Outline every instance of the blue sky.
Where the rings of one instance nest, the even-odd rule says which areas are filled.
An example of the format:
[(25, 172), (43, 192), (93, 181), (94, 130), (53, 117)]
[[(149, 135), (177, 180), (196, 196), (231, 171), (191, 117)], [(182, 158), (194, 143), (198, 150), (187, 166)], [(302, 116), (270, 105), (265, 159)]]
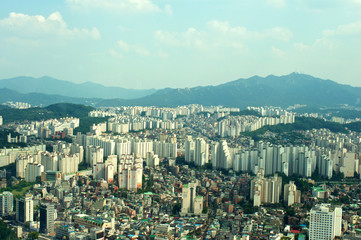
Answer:
[(119, 86), (130, 88), (192, 87), (202, 85), (215, 85), (238, 79), (252, 76), (283, 75), (293, 72), (300, 72), (354, 86), (361, 86), (361, 0), (187, 0), (9, 0), (0, 1), (0, 79), (24, 75), (36, 77), (47, 75), (55, 78), (79, 83), (89, 81), (100, 83), (109, 86)]

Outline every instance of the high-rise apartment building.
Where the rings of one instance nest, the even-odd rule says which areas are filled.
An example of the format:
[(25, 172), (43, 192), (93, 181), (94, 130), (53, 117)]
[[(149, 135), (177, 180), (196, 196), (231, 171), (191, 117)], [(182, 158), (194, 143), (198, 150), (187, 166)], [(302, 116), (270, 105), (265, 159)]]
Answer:
[(276, 174), (273, 176), (269, 178), (265, 178), (264, 175), (264, 170), (262, 169), (261, 168), (257, 174), (256, 178), (251, 181), (251, 196), (250, 196), (254, 203), (254, 206), (259, 206), (263, 203), (279, 203), (279, 199), (281, 194), (282, 188), (282, 178), (280, 177)]
[(12, 212), (13, 212), (13, 194), (10, 192), (6, 191), (0, 194), (0, 217), (5, 216)]
[(300, 203), (301, 195), (301, 193), (297, 188), (293, 181), (289, 181), (291, 182), (289, 184), (285, 184), (284, 189), (284, 199), (285, 203), (289, 206), (293, 205), (295, 203)]
[(192, 162), (194, 162), (195, 156), (195, 142), (193, 140), (191, 136), (187, 136), (185, 143), (185, 161), (189, 163)]
[(194, 157), (194, 162), (196, 166), (202, 166), (207, 163), (208, 163), (208, 152), (209, 146), (204, 139), (200, 138), (197, 138), (195, 142)]
[(25, 181), (28, 182), (34, 182), (36, 181), (36, 177), (40, 177), (42, 172), (44, 172), (44, 166), (40, 164), (36, 163), (28, 163), (25, 170)]
[(231, 169), (232, 167), (232, 156), (229, 150), (227, 142), (224, 140), (223, 140), (220, 142), (212, 143), (212, 152), (211, 159), (213, 168), (218, 169)]
[(143, 159), (139, 158), (135, 158), (135, 156), (133, 155), (125, 155), (127, 156), (122, 156), (120, 160), (119, 161), (118, 170), (118, 174), (119, 188), (121, 189), (125, 189), (133, 191), (137, 191), (137, 190), (142, 188), (143, 168)]
[(332, 240), (336, 237), (340, 237), (342, 233), (342, 208), (333, 206), (329, 204), (319, 204), (311, 209), (310, 214), (309, 240)]
[(23, 223), (30, 222), (34, 221), (33, 220), (33, 196), (30, 194), (26, 194), (24, 197), (16, 200), (16, 220)]

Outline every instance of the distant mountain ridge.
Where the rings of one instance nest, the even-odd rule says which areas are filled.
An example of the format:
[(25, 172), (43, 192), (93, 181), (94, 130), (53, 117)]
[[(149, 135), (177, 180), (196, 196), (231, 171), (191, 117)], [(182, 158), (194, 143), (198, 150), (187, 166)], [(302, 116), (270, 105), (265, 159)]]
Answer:
[(86, 98), (100, 98), (109, 99), (116, 98), (129, 99), (133, 99), (143, 97), (153, 93), (157, 90), (153, 89), (146, 89), (142, 90), (134, 89), (129, 89), (118, 87), (109, 87), (99, 84), (91, 82), (87, 82), (79, 84), (73, 83), (68, 81), (58, 80), (54, 78), (46, 76), (38, 78), (29, 77), (23, 76), (13, 78), (0, 80), (0, 88), (6, 88), (17, 91), (17, 92), (26, 94), (27, 93), (40, 93), (54, 95), (59, 95), (67, 97)]
[(284, 76), (277, 76), (271, 75), (264, 77), (255, 76), (247, 79), (240, 79), (216, 86), (209, 86), (178, 89), (162, 89), (152, 94), (139, 99), (125, 100), (117, 99), (101, 101), (98, 105), (114, 106), (118, 105), (173, 106), (189, 104), (218, 105), (231, 106), (238, 107), (271, 105), (276, 106), (288, 106), (296, 104), (300, 104), (330, 106), (334, 106), (342, 104), (348, 104), (354, 106), (361, 106), (361, 88), (347, 85), (342, 85), (330, 80), (324, 80), (305, 74), (292, 73)]
[(58, 95), (53, 95), (38, 93), (27, 93), (23, 94), (16, 91), (5, 88), (0, 88), (0, 104), (10, 101), (15, 102), (24, 102), (29, 103), (34, 106), (47, 106), (52, 104), (61, 103), (68, 103), (81, 104), (90, 106), (94, 105), (100, 101), (105, 100), (103, 99), (77, 98), (69, 97)]
[[(172, 107), (182, 105), (194, 104), (211, 105), (220, 105), (233, 107), (260, 106), (271, 105), (285, 107), (296, 104), (301, 104), (331, 107), (347, 104), (353, 106), (361, 107), (361, 88), (352, 86), (339, 84), (330, 80), (325, 80), (304, 74), (293, 73), (283, 76), (278, 76), (270, 75), (266, 77), (255, 76), (247, 79), (240, 79), (215, 86), (203, 86), (191, 88), (179, 88), (175, 89), (169, 88), (161, 89), (145, 96), (132, 99), (119, 98), (119, 97), (109, 99), (93, 96), (86, 98), (81, 97), (80, 93), (75, 97), (62, 96), (60, 89), (58, 89), (59, 95), (32, 93), (18, 93), (12, 90), (6, 89), (0, 89), (0, 98), (0, 102), (10, 101), (23, 101), (38, 105), (40, 104), (47, 105), (58, 102), (78, 103), (95, 106), (133, 106), (137, 105), (142, 106), (163, 106)], [(130, 89), (128, 97), (132, 93)], [(99, 87), (97, 91), (102, 90)]]

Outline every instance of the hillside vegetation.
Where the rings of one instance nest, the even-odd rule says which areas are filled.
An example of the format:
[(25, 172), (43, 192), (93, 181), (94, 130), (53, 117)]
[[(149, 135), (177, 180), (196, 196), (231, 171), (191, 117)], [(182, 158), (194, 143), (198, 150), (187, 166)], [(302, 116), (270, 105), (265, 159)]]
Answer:
[(30, 121), (37, 121), (49, 119), (68, 117), (75, 117), (82, 118), (88, 116), (88, 112), (94, 110), (94, 108), (89, 106), (79, 105), (81, 104), (62, 103), (58, 103), (42, 108), (38, 107), (26, 109), (16, 109), (8, 107), (2, 106), (0, 109), (0, 116), (3, 116), (4, 124), (12, 122), (20, 122), (25, 120)]

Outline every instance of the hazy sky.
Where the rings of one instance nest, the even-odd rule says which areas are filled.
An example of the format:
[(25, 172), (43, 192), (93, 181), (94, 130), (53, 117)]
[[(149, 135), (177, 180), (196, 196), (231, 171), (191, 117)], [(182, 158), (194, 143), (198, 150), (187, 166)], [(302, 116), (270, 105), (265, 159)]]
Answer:
[(361, 86), (361, 0), (61, 0), (0, 0), (0, 79), (24, 75), (36, 77), (47, 75), (55, 78), (79, 83), (89, 81), (131, 88), (193, 87), (200, 85), (215, 85), (241, 78), (245, 78), (255, 75), (266, 76), (270, 74), (283, 75), (293, 72), (300, 72), (355, 86)]

